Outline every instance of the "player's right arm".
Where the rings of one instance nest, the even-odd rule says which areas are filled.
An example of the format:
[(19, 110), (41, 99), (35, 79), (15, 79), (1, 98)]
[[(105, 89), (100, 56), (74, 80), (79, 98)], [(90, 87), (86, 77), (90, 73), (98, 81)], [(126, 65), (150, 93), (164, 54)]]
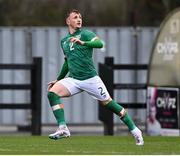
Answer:
[(46, 90), (50, 90), (55, 83), (60, 80), (64, 78), (68, 72), (69, 70), (68, 71), (68, 66), (66, 58), (65, 59), (65, 60), (61, 69), (58, 75), (56, 80), (50, 81), (48, 84), (48, 89)]
[(68, 69), (68, 65), (66, 57), (63, 65), (57, 77), (57, 79), (58, 81), (64, 78), (67, 74), (69, 70)]
[[(56, 80), (51, 81), (48, 83), (48, 87), (47, 90), (50, 90), (56, 82), (64, 78), (68, 72), (69, 70), (68, 69), (68, 65), (66, 57), (63, 64), (63, 65), (57, 76)], [(63, 40), (61, 40), (61, 46), (63, 50)]]
[[(63, 65), (62, 67), (58, 74), (57, 78), (57, 82), (58, 81), (64, 78), (67, 74), (69, 70), (68, 71), (68, 66), (67, 59), (65, 56)], [(65, 42), (65, 38), (61, 40), (61, 47), (64, 53), (63, 44)], [(63, 54), (65, 55), (65, 53)]]

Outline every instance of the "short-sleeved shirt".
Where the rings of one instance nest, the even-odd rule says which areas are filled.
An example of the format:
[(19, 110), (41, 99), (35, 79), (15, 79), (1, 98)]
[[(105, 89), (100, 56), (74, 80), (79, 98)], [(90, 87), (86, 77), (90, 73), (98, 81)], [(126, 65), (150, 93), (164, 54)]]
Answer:
[(69, 77), (80, 80), (85, 80), (93, 77), (97, 75), (97, 72), (94, 65), (92, 56), (93, 54), (93, 48), (82, 45), (76, 43), (70, 42), (70, 38), (73, 37), (79, 38), (80, 40), (85, 41), (90, 41), (97, 36), (96, 35), (96, 34), (90, 31), (83, 29), (78, 29), (75, 33), (71, 34), (70, 33), (65, 37), (61, 40), (61, 46), (63, 50), (65, 56), (67, 60), (69, 72)]

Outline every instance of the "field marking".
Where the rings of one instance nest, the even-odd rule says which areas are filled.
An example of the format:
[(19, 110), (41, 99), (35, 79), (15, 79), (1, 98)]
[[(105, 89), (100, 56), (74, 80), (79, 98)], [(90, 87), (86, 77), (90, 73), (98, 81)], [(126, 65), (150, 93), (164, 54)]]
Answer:
[(0, 148), (0, 151), (16, 151), (14, 150), (13, 150), (5, 148)]

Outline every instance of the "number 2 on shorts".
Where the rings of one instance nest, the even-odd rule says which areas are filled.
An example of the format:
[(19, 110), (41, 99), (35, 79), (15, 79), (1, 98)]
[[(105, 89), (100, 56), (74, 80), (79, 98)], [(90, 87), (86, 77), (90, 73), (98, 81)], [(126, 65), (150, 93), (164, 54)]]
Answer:
[(105, 95), (105, 92), (104, 92), (102, 87), (97, 88), (100, 90), (100, 94), (101, 96)]

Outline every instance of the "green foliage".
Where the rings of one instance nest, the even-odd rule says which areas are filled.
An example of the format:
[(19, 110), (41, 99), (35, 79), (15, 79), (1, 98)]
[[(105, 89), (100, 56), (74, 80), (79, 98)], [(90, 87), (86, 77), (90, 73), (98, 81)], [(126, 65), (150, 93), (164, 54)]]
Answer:
[(16, 155), (35, 155), (56, 155), (54, 154), (63, 155), (81, 155), (79, 154), (88, 155), (117, 155), (126, 155), (124, 154), (133, 155), (155, 155), (153, 154), (160, 155), (173, 155), (180, 154), (180, 137), (153, 137), (145, 136), (145, 146), (136, 146), (134, 140), (132, 136), (75, 136), (65, 139), (55, 141), (50, 139), (46, 136), (0, 136), (0, 154), (3, 155), (11, 154)]
[(180, 5), (179, 0), (158, 0), (137, 0), (139, 1), (131, 0), (71, 0), (0, 0), (0, 25), (3, 26), (65, 26), (65, 16), (67, 11), (74, 8), (80, 10), (84, 18), (84, 26), (128, 26), (134, 25), (143, 26), (150, 26), (159, 25), (166, 15), (170, 11)]

